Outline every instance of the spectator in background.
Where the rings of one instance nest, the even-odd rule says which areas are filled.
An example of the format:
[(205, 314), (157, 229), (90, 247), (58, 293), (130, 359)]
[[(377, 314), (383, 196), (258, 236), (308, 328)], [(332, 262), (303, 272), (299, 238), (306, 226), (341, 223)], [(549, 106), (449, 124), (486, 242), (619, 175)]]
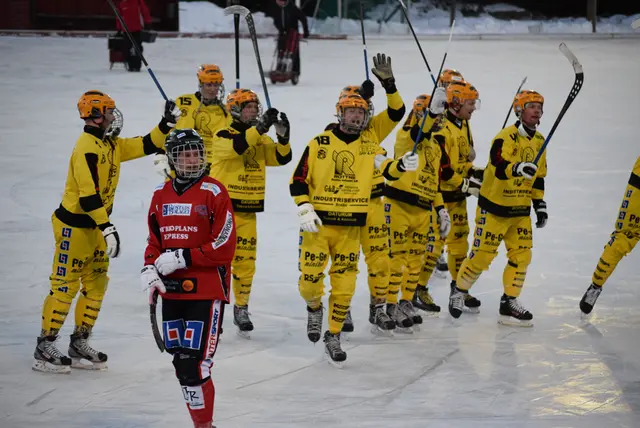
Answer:
[[(150, 29), (151, 17), (148, 7), (143, 0), (121, 0), (118, 5), (118, 9), (134, 41), (142, 53), (143, 50), (141, 36), (143, 28)], [(128, 71), (135, 72), (139, 72), (141, 68), (141, 59), (132, 45), (129, 39), (125, 36), (125, 54)], [(124, 31), (118, 19), (116, 19), (116, 25), (119, 32)]]
[[(279, 58), (282, 57), (286, 48), (287, 40), (290, 32), (294, 32), (297, 38), (298, 31), (298, 22), (301, 22), (303, 27), (303, 36), (305, 39), (309, 37), (309, 30), (306, 15), (297, 7), (293, 1), (289, 0), (275, 0), (275, 4), (271, 9), (271, 15), (274, 20), (274, 24), (279, 33), (278, 40), (278, 46)], [(293, 61), (293, 73), (300, 74), (300, 60), (299, 49), (296, 49)]]

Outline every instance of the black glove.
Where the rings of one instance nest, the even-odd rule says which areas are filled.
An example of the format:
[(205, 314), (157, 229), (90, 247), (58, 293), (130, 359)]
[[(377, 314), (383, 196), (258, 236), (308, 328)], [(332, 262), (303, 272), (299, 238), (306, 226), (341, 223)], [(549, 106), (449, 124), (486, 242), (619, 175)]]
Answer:
[(483, 181), (484, 169), (485, 168), (481, 168), (471, 167), (469, 171), (468, 179), (472, 177), (481, 182)]
[(366, 100), (369, 101), (374, 95), (374, 85), (372, 81), (368, 79), (361, 84), (361, 85), (358, 91), (361, 96)]
[(389, 94), (393, 93), (397, 91), (395, 84), (395, 80), (392, 69), (391, 64), (391, 58), (383, 54), (379, 53), (373, 57), (374, 68), (372, 68), (372, 72), (379, 80), (385, 91)]
[(547, 206), (546, 202), (543, 200), (532, 200), (533, 206), (536, 214), (537, 220), (535, 224), (537, 228), (541, 228), (545, 227), (548, 219)]
[(257, 125), (256, 126), (256, 130), (261, 134), (268, 132), (269, 128), (273, 125), (278, 121), (278, 110), (274, 108), (269, 108), (261, 117)]
[(275, 128), (277, 137), (280, 144), (288, 144), (290, 135), (290, 124), (286, 115), (284, 112), (280, 112), (280, 120), (275, 123)]

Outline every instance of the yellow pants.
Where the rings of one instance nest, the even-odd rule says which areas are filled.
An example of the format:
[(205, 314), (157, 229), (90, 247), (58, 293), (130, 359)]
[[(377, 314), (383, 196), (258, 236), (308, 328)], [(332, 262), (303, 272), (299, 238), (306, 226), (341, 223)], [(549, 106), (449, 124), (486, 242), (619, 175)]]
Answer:
[(427, 287), (431, 276), (436, 266), (438, 259), (442, 253), (445, 244), (445, 240), (441, 239), (439, 231), (439, 226), (437, 222), (437, 214), (435, 209), (430, 209), (429, 214), (430, 219), (426, 229), (428, 232), (426, 251), (422, 260), (422, 268), (419, 275), (418, 284)]
[(470, 232), (467, 209), (466, 199), (462, 201), (444, 203), (449, 214), (451, 221), (451, 230), (445, 241), (448, 256), (447, 259), (448, 267), (452, 280), (456, 281), (461, 266), (466, 257), (469, 250), (468, 237)]
[(237, 242), (235, 256), (232, 265), (232, 287), (236, 305), (240, 306), (244, 306), (248, 305), (253, 280), (255, 273), (257, 246), (257, 228), (256, 213), (252, 213), (236, 212), (234, 216), (236, 225), (236, 236)]
[(300, 232), (299, 251), (299, 268), (300, 272), (299, 285), (300, 294), (310, 308), (317, 309), (322, 305), (321, 300), (324, 293), (324, 272), (331, 258), (331, 265), (329, 271), (331, 290), (329, 298), (328, 319), (329, 331), (334, 334), (340, 333), (355, 290), (360, 246), (360, 227), (350, 226), (322, 226), (318, 233)]
[(463, 290), (469, 290), (483, 271), (487, 270), (489, 266), (497, 254), (500, 243), (504, 241), (507, 252), (508, 263), (504, 270), (503, 277), (504, 292), (507, 296), (516, 297), (520, 295), (526, 275), (527, 269), (531, 261), (532, 236), (531, 217), (501, 217), (490, 214), (478, 207), (476, 213), (476, 228), (474, 234), (473, 246), (468, 258), (465, 259), (458, 274), (457, 287)]
[(368, 283), (370, 294), (373, 299), (384, 301), (386, 299), (389, 285), (389, 271), (390, 267), (389, 250), (389, 227), (386, 220), (384, 206), (382, 198), (374, 198), (370, 202), (366, 225), (361, 227), (360, 233), (361, 245), (368, 271)]
[(430, 239), (435, 240), (432, 228), (428, 227), (432, 221), (433, 212), (395, 200), (388, 199), (385, 208), (389, 223), (390, 231), (390, 256), (391, 264), (389, 286), (389, 291), (387, 297), (387, 303), (396, 304), (398, 300), (398, 294), (401, 290), (401, 300), (411, 300), (414, 295), (425, 253), (425, 249), (435, 251), (433, 242), (429, 242)]
[(42, 335), (56, 335), (63, 325), (68, 314), (72, 302), (80, 289), (81, 294), (77, 301), (75, 313), (75, 326), (76, 330), (90, 331), (94, 326), (98, 316), (107, 287), (109, 279), (107, 275), (109, 259), (105, 252), (106, 246), (103, 235), (99, 229), (91, 229), (70, 227), (61, 222), (53, 214), (52, 223), (56, 248), (54, 255), (50, 280), (51, 288), (49, 294), (45, 299), (42, 314)]
[(625, 191), (625, 195), (615, 225), (615, 229), (606, 245), (593, 274), (592, 281), (594, 285), (603, 286), (615, 269), (620, 260), (625, 256), (632, 251), (640, 239), (640, 189), (632, 186), (628, 185)]

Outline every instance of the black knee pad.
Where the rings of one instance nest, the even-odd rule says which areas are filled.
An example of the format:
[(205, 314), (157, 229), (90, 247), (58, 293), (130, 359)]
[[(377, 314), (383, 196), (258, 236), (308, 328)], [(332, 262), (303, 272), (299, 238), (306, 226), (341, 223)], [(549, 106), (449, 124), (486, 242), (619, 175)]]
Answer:
[(173, 364), (175, 368), (177, 377), (181, 385), (188, 386), (196, 386), (201, 384), (207, 379), (202, 379), (200, 376), (199, 368), (201, 361), (196, 357), (188, 354), (176, 353), (173, 359)]

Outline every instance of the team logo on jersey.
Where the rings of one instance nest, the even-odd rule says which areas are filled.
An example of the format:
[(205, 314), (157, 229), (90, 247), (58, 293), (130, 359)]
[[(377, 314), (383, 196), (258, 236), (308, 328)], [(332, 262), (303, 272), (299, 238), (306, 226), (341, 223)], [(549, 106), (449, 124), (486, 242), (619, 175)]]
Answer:
[(213, 242), (212, 246), (214, 250), (219, 248), (223, 245), (229, 240), (231, 233), (233, 229), (233, 214), (227, 210), (225, 218), (225, 222), (218, 236), (214, 242)]
[(202, 190), (206, 190), (210, 191), (216, 196), (221, 193), (221, 190), (219, 186), (213, 183), (205, 182), (204, 181), (201, 185), (200, 189)]
[(206, 205), (196, 205), (195, 208), (196, 213), (201, 216), (204, 217), (208, 217), (208, 209)]
[(204, 323), (201, 321), (190, 320), (186, 322), (186, 327), (184, 331), (183, 336), (181, 343), (183, 347), (196, 350), (200, 349), (203, 329)]
[(68, 260), (68, 255), (66, 254), (60, 253), (62, 254), (59, 254), (58, 262), (62, 264), (67, 264)]
[(58, 276), (62, 276), (62, 277), (66, 276), (66, 268), (61, 266), (60, 265), (57, 269), (56, 274)]
[(628, 208), (629, 201), (625, 199), (626, 200), (623, 200), (622, 204), (622, 208), (624, 209)]
[(169, 204), (162, 204), (162, 215), (166, 217), (167, 216), (190, 216), (191, 212), (192, 204), (176, 203)]
[(70, 247), (70, 242), (66, 240), (62, 240), (60, 245), (60, 249), (64, 251), (68, 251)]
[(355, 158), (354, 154), (349, 151), (345, 150), (340, 152), (334, 151), (332, 155), (332, 158), (335, 164), (335, 175), (342, 176), (346, 176), (350, 178), (355, 178), (355, 173), (353, 170), (353, 166), (355, 163)]
[(317, 157), (320, 160), (322, 160), (326, 158), (326, 150), (322, 148), (318, 150)]
[(62, 228), (62, 235), (63, 237), (70, 238), (71, 236), (72, 230), (73, 229), (69, 228), (64, 227), (66, 228)]
[(182, 346), (181, 345), (181, 340), (183, 336), (184, 330), (184, 323), (183, 319), (178, 319), (176, 320), (163, 321), (163, 334), (165, 343), (165, 347), (168, 349)]

